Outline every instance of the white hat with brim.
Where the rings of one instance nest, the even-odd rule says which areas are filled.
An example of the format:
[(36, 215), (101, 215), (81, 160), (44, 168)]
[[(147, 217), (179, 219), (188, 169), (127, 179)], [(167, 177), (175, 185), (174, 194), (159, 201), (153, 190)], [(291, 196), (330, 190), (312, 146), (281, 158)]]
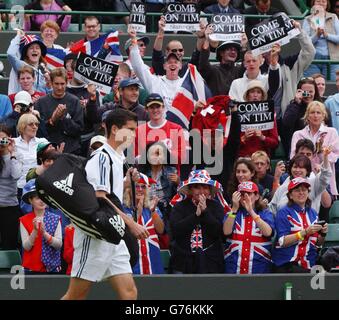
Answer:
[(263, 94), (262, 100), (264, 101), (267, 100), (267, 90), (266, 90), (262, 81), (258, 80), (253, 80), (248, 83), (247, 88), (243, 96), (244, 101), (248, 101), (247, 96), (250, 90), (257, 88), (261, 90)]

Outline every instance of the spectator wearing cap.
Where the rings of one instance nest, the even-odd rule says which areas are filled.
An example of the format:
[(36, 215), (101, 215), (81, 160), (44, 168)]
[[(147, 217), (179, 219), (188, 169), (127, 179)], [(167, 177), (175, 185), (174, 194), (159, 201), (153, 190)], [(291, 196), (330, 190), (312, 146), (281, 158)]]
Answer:
[(20, 91), (17, 73), (19, 69), (26, 65), (30, 66), (34, 69), (35, 77), (34, 90), (47, 93), (51, 90), (47, 87), (49, 79), (48, 74), (43, 66), (45, 62), (44, 58), (46, 54), (47, 49), (41, 38), (35, 35), (26, 35), (19, 29), (15, 38), (13, 38), (7, 51), (8, 59), (13, 69), (12, 69), (9, 80), (8, 95)]
[[(40, 122), (40, 115), (38, 111), (34, 110), (32, 96), (26, 91), (20, 91), (15, 95), (14, 100), (14, 108), (12, 112), (5, 117), (1, 122), (6, 125), (10, 131), (12, 137), (16, 137), (20, 134), (17, 129), (17, 125), (20, 117), (25, 114), (34, 114)], [(37, 133), (37, 137), (47, 137), (47, 133), (46, 129), (44, 125), (39, 123), (38, 131)]]
[(23, 201), (32, 205), (32, 212), (25, 215), (20, 218), (20, 232), (23, 251), (23, 259), (22, 263), (26, 274), (57, 273), (61, 270), (62, 229), (60, 219), (60, 217), (46, 210), (47, 206), (38, 196), (34, 178), (25, 185), (23, 195)]
[[(72, 11), (70, 7), (61, 0), (37, 0), (25, 5), (25, 10), (31, 10), (52, 11)], [(37, 14), (33, 15), (29, 14), (25, 14), (25, 18), (24, 31), (39, 31), (41, 26), (46, 20), (46, 14)], [(49, 12), (47, 20), (56, 22), (63, 32), (67, 31), (70, 24), (72, 16), (70, 15), (64, 15), (50, 14)]]
[(37, 164), (38, 166), (30, 168), (27, 173), (26, 176), (26, 182), (27, 182), (32, 179), (35, 179), (54, 163), (54, 160), (56, 160), (60, 154), (60, 152), (56, 150), (57, 146), (55, 143), (50, 142), (46, 141), (48, 142), (40, 142), (37, 146)]
[(171, 211), (170, 220), (170, 224), (172, 237), (171, 242), (173, 244), (170, 264), (173, 273), (184, 274), (224, 273), (223, 249), (223, 237), (222, 226), (224, 214), (224, 209), (218, 201), (213, 200), (216, 193), (221, 191), (219, 183), (209, 178), (207, 171), (203, 170), (197, 170), (191, 172), (189, 179), (183, 182), (178, 188), (178, 192), (182, 193), (186, 195), (185, 199), (175, 204)]
[[(136, 39), (139, 50), (139, 51), (141, 58), (144, 58), (146, 51), (147, 45), (149, 44), (150, 40), (148, 37), (144, 36), (137, 36)], [(132, 65), (130, 59), (130, 55), (131, 39), (128, 39), (125, 43), (124, 48), (128, 57), (128, 58), (125, 62), (130, 68), (132, 72), (132, 77), (134, 78), (135, 76)]]
[(154, 42), (152, 56), (152, 66), (156, 75), (165, 75), (166, 73), (164, 66), (165, 61), (167, 56), (171, 53), (175, 53), (178, 57), (182, 64), (182, 68), (179, 72), (179, 76), (182, 77), (184, 76), (188, 68), (188, 63), (193, 64), (197, 66), (199, 65), (199, 59), (201, 48), (203, 42), (204, 36), (204, 32), (197, 32), (197, 42), (196, 47), (192, 54), (191, 59), (187, 62), (183, 62), (182, 60), (185, 54), (184, 45), (178, 40), (172, 40), (167, 43), (165, 53), (164, 55), (162, 51), (165, 33), (164, 29), (166, 24), (165, 17), (161, 16), (158, 22), (158, 32)]
[[(254, 56), (251, 51), (247, 51), (244, 56), (243, 64), (246, 70), (243, 77), (234, 80), (231, 85), (229, 95), (233, 100), (238, 101), (242, 101), (244, 94), (244, 88), (248, 88), (247, 87), (251, 81), (256, 80), (261, 82), (265, 92), (266, 92), (266, 100), (267, 98), (267, 93), (271, 88), (271, 84), (273, 87), (273, 81), (275, 81), (274, 85), (277, 89), (278, 85), (277, 76), (279, 74), (279, 70), (277, 65), (270, 65), (268, 75), (263, 75), (260, 70), (260, 67), (264, 61), (262, 55)], [(273, 96), (270, 92), (269, 96)]]
[[(274, 125), (272, 129), (268, 130), (248, 129), (240, 134), (240, 139), (239, 156), (244, 157), (249, 157), (255, 152), (259, 150), (265, 151), (269, 155), (271, 155), (273, 151), (278, 145), (279, 142), (278, 138), (278, 134), (276, 120), (274, 114)], [(263, 85), (262, 81), (253, 80), (248, 83), (247, 88), (241, 100), (248, 101), (253, 101), (258, 102), (267, 100), (267, 92)], [(232, 90), (233, 83), (230, 89)]]
[[(53, 91), (49, 94), (39, 99), (36, 104), (36, 109), (40, 112), (41, 120), (45, 123), (50, 140), (58, 144), (65, 143), (64, 151), (68, 153), (79, 154), (81, 153), (80, 137), (83, 131), (84, 125), (84, 114), (78, 98), (70, 93), (66, 92), (67, 76), (64, 68), (57, 68), (51, 71), (51, 80)], [(91, 98), (97, 97), (95, 94), (91, 94)], [(95, 93), (95, 89), (91, 92)]]
[(98, 149), (107, 142), (107, 138), (101, 135), (97, 135), (93, 137), (92, 137), (90, 141), (89, 151), (89, 155), (91, 155), (92, 152)]
[(148, 66), (144, 63), (142, 59), (138, 48), (136, 34), (135, 30), (129, 27), (129, 32), (131, 40), (130, 55), (132, 66), (136, 75), (139, 79), (144, 88), (150, 93), (156, 93), (160, 95), (163, 99), (166, 111), (172, 108), (172, 102), (179, 89), (181, 85), (183, 80), (179, 76), (179, 72), (182, 67), (182, 63), (176, 54), (171, 53), (166, 57), (166, 61), (164, 64), (164, 68), (167, 74), (163, 76), (158, 76), (151, 73)]
[(300, 154), (294, 156), (290, 161), (287, 170), (289, 176), (284, 182), (276, 191), (269, 205), (270, 210), (276, 215), (277, 211), (287, 204), (288, 200), (286, 195), (288, 189), (288, 185), (291, 180), (295, 178), (300, 177), (307, 179), (311, 186), (310, 193), (309, 197), (312, 202), (312, 208), (318, 213), (320, 209), (321, 198), (323, 193), (330, 182), (330, 179), (332, 174), (328, 157), (331, 151), (330, 147), (324, 147), (323, 152), (324, 157), (322, 165), (319, 173), (315, 175), (311, 175), (312, 171), (312, 167), (311, 160), (304, 155)]
[(177, 165), (178, 172), (180, 173), (180, 164), (185, 161), (186, 149), (186, 144), (184, 136), (184, 131), (180, 125), (167, 120), (164, 118), (165, 112), (165, 105), (162, 98), (159, 94), (153, 93), (155, 94), (150, 94), (146, 101), (145, 108), (149, 115), (150, 119), (149, 121), (138, 126), (136, 131), (135, 144), (135, 155), (141, 155), (146, 149), (147, 144), (158, 141), (164, 143), (167, 147), (171, 154), (172, 164)]
[[(25, 65), (23, 67), (19, 69), (17, 73), (18, 75), (18, 79), (20, 86), (20, 90), (26, 91), (31, 95), (32, 101), (33, 103), (39, 99), (42, 95), (43, 96), (47, 94), (44, 92), (36, 91), (34, 88), (35, 78), (35, 74), (34, 70), (31, 66)], [(17, 92), (12, 94), (8, 96), (14, 108), (14, 99)]]
[(225, 273), (238, 274), (246, 274), (269, 273), (271, 270), (271, 256), (272, 238), (274, 235), (274, 219), (272, 213), (264, 208), (266, 207), (259, 194), (258, 186), (253, 181), (246, 181), (239, 184), (237, 189), (232, 196), (232, 210), (225, 216), (223, 228), (224, 235), (228, 237), (227, 239), (225, 255)]
[[(255, 5), (247, 8), (243, 11), (243, 14), (254, 15), (259, 15), (257, 16), (264, 15), (272, 15), (281, 11), (271, 6), (273, 1), (269, 0), (255, 0)], [(252, 27), (257, 24), (263, 21), (265, 19), (263, 18), (246, 18), (246, 28)]]
[(6, 116), (12, 112), (12, 108), (11, 101), (8, 96), (1, 94), (0, 95), (0, 122), (2, 122), (2, 121)]
[(119, 102), (114, 104), (113, 102), (104, 103), (98, 110), (99, 116), (102, 117), (103, 113), (109, 110), (113, 110), (116, 108), (121, 108), (132, 111), (136, 114), (138, 118), (138, 122), (147, 121), (149, 120), (149, 116), (147, 112), (143, 106), (139, 104), (138, 100), (139, 98), (140, 87), (140, 83), (138, 79), (132, 78), (127, 78), (120, 81), (119, 85)]
[(311, 185), (308, 180), (301, 177), (298, 177), (291, 180), (288, 184), (288, 190), (287, 194), (288, 200), (288, 204), (279, 210), (275, 220), (277, 236), (277, 242), (273, 250), (273, 261), (276, 273), (308, 273), (312, 267), (316, 264), (317, 252), (317, 246), (321, 246), (324, 242), (328, 228), (327, 224), (323, 225), (317, 224), (318, 218), (318, 213), (311, 207), (310, 192)]
[(239, 10), (236, 9), (230, 4), (231, 0), (218, 0), (216, 4), (213, 4), (207, 7), (202, 11), (207, 14), (218, 14), (222, 13), (229, 14), (233, 14), (240, 13)]
[(243, 67), (234, 63), (240, 59), (241, 44), (239, 42), (231, 41), (225, 41), (216, 48), (216, 58), (221, 63), (212, 65), (209, 61), (210, 49), (210, 44), (209, 35), (213, 33), (212, 26), (207, 26), (205, 32), (205, 36), (200, 55), (199, 66), (199, 71), (205, 80), (209, 88), (211, 89), (213, 96), (222, 95), (228, 95), (231, 84), (236, 79), (242, 77), (243, 73)]

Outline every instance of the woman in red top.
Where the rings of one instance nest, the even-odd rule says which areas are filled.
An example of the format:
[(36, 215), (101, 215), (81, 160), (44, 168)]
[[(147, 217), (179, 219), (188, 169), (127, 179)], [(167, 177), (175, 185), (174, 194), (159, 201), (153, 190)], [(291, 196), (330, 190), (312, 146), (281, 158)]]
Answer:
[[(34, 90), (35, 76), (35, 74), (33, 68), (27, 65), (24, 66), (18, 70), (18, 79), (21, 89), (28, 92), (31, 96), (34, 104), (41, 96), (47, 95), (43, 92), (37, 91)], [(14, 93), (9, 95), (9, 97), (13, 107), (14, 109), (14, 104), (15, 96), (17, 92)]]
[(24, 186), (22, 200), (32, 205), (33, 211), (25, 215), (20, 218), (20, 231), (23, 249), (23, 257), (22, 264), (25, 269), (25, 273), (31, 274), (34, 273), (53, 273), (61, 271), (61, 258), (60, 251), (62, 244), (62, 234), (60, 217), (46, 210), (46, 204), (38, 197), (35, 185), (35, 179), (32, 179)]
[[(244, 132), (241, 132), (240, 140), (239, 155), (241, 157), (250, 157), (255, 152), (260, 150), (264, 151), (269, 155), (277, 147), (279, 142), (278, 138), (278, 134), (276, 120), (274, 117), (274, 125), (273, 129), (269, 130), (262, 130), (248, 129)], [(244, 94), (244, 101), (267, 101), (267, 93), (261, 81), (253, 80), (248, 85), (246, 90)]]
[(74, 230), (75, 230), (73, 225), (72, 223), (65, 227), (64, 245), (63, 258), (65, 262), (66, 262), (68, 266), (67, 267), (66, 274), (69, 275), (71, 274), (73, 259), (74, 249), (73, 244), (74, 234)]

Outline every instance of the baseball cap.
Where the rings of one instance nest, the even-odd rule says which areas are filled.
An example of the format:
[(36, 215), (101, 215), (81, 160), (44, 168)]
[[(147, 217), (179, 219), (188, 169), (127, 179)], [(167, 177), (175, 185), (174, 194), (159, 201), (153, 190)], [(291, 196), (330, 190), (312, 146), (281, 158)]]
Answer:
[(310, 187), (310, 183), (307, 180), (307, 179), (300, 177), (299, 177), (292, 179), (289, 183), (288, 187), (288, 191), (290, 191), (302, 184), (307, 185), (305, 186)]
[(37, 155), (37, 163), (40, 165), (42, 163), (40, 159), (43, 153), (48, 147), (48, 146), (53, 145), (54, 149), (55, 147), (56, 149), (57, 145), (58, 144), (47, 141), (48, 142), (40, 142), (37, 146), (37, 151), (36, 149)]
[(159, 94), (155, 93), (151, 93), (153, 94), (150, 94), (147, 98), (145, 102), (145, 106), (146, 108), (153, 104), (165, 105), (164, 104), (164, 102), (162, 98)]
[(140, 88), (140, 84), (138, 80), (139, 79), (128, 78), (123, 80), (119, 82), (119, 88), (125, 88), (129, 86), (136, 85)]
[(257, 192), (258, 194), (259, 190), (258, 187), (254, 182), (250, 181), (245, 181), (247, 182), (243, 182), (238, 185), (238, 191), (241, 192), (245, 192), (252, 193)]
[(174, 58), (179, 61), (180, 61), (179, 57), (174, 52), (170, 52), (166, 57), (165, 61), (166, 60), (167, 62), (170, 58)]
[(90, 145), (91, 147), (94, 143), (99, 142), (103, 144), (107, 142), (107, 140), (104, 136), (100, 135), (95, 135), (97, 136), (92, 137), (90, 141)]
[(33, 102), (30, 94), (26, 91), (19, 91), (15, 96), (14, 101), (14, 105), (19, 104), (23, 104), (27, 106), (31, 105)]
[[(136, 37), (137, 42), (138, 41), (140, 40), (144, 42), (146, 46), (149, 44), (150, 40), (149, 38), (145, 36), (140, 36), (142, 37)], [(129, 48), (131, 44), (131, 39), (128, 39), (125, 43), (124, 48), (126, 52), (127, 52), (127, 51)]]

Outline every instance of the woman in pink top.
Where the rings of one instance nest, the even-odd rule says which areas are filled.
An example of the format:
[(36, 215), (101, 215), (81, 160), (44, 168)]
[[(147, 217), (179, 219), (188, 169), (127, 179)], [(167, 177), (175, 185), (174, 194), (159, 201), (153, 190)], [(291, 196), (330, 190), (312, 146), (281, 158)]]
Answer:
[[(35, 14), (33, 15), (29, 14), (25, 14), (25, 20), (24, 31), (40, 31), (40, 27), (43, 22), (47, 20), (51, 20), (57, 22), (63, 32), (68, 30), (69, 24), (70, 26), (72, 15), (59, 15), (47, 13), (45, 14)], [(25, 6), (25, 10), (31, 10), (52, 11), (72, 11), (70, 7), (65, 4), (62, 0), (37, 0)]]
[(327, 117), (326, 109), (324, 104), (318, 101), (314, 101), (309, 103), (305, 113), (304, 119), (307, 125), (304, 129), (296, 131), (293, 135), (291, 145), (291, 157), (295, 156), (295, 151), (296, 143), (301, 139), (309, 139), (315, 144), (315, 151), (312, 162), (318, 164), (320, 164), (323, 160), (323, 147), (327, 146), (331, 148), (332, 152), (329, 154), (328, 158), (331, 166), (332, 174), (330, 182), (331, 191), (332, 195), (338, 195), (338, 192), (336, 184), (335, 169), (335, 164), (339, 156), (339, 137), (335, 128), (325, 126), (324, 123)]

